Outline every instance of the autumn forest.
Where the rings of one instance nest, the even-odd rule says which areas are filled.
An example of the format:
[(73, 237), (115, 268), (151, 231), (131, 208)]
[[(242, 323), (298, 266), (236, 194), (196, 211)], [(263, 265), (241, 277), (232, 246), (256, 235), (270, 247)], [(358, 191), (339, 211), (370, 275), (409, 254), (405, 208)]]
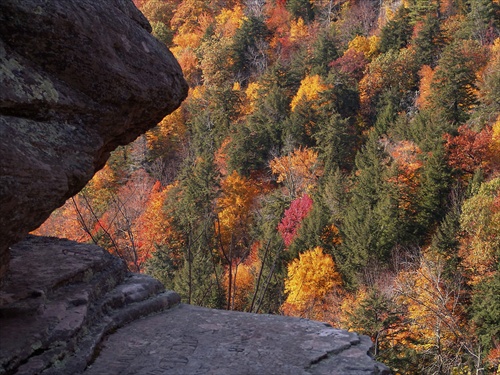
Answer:
[(496, 374), (500, 369), (500, 0), (134, 0), (153, 26), (153, 34), (169, 47), (181, 65), (191, 92), (180, 108), (132, 144), (115, 150), (104, 169), (80, 192), (49, 218), (35, 233), (98, 244), (125, 261), (131, 271), (150, 274), (181, 295), (184, 302), (214, 308), (305, 317), (370, 336), (374, 343), (374, 356), (398, 374)]

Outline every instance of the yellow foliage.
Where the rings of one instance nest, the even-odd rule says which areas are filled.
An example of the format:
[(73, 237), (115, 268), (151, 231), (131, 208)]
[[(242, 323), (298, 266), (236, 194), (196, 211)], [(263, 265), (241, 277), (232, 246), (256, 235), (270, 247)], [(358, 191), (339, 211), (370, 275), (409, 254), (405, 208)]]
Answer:
[(407, 309), (406, 317), (410, 335), (416, 340), (410, 340), (404, 344), (420, 353), (439, 348), (444, 351), (453, 351), (459, 344), (463, 330), (464, 318), (464, 312), (460, 302), (462, 285), (459, 279), (455, 281), (446, 280), (443, 274), (446, 266), (446, 259), (439, 255), (426, 251), (421, 258), (419, 268), (401, 271), (395, 281), (398, 302)]
[(462, 245), (459, 253), (462, 259), (462, 265), (471, 272), (472, 278), (471, 283), (476, 284), (495, 272), (496, 262), (496, 254), (500, 246), (500, 178), (497, 178), (482, 184), (477, 194), (465, 201), (463, 205), (460, 220), (461, 227), (465, 234), (462, 240)]
[(241, 176), (235, 171), (221, 182), (222, 195), (217, 201), (217, 209), (219, 213), (220, 233), (223, 243), (226, 247), (231, 243), (238, 239), (240, 233), (248, 223), (250, 219), (251, 210), (254, 200), (258, 193), (258, 189), (254, 183), (245, 177)]
[(328, 86), (322, 83), (321, 77), (318, 74), (313, 76), (306, 76), (302, 81), (297, 93), (291, 102), (291, 108), (293, 112), (296, 106), (302, 101), (312, 102), (319, 99), (319, 94), (324, 91), (328, 90)]
[(148, 149), (152, 149), (157, 142), (165, 142), (165, 140), (181, 137), (184, 135), (187, 129), (186, 128), (183, 113), (179, 107), (177, 110), (163, 118), (157, 126), (153, 129), (145, 134), (147, 141)]
[(304, 21), (300, 16), (297, 21), (293, 20), (291, 21), (290, 26), (290, 40), (296, 42), (294, 41), (299, 41), (307, 37), (308, 35), (308, 30), (307, 26)]
[(336, 271), (335, 263), (329, 254), (325, 254), (320, 246), (299, 255), (299, 259), (295, 259), (288, 265), (288, 276), (285, 280), (285, 292), (289, 294), (283, 307), (284, 312), (290, 315), (305, 316), (313, 318), (318, 314), (323, 307), (322, 304), (327, 295), (342, 285), (341, 275)]
[(500, 114), (492, 128), (492, 142), (490, 146), (490, 150), (493, 158), (497, 163), (500, 163)]
[(285, 186), (289, 190), (289, 194), (294, 198), (309, 192), (316, 187), (317, 179), (323, 175), (323, 169), (318, 159), (318, 153), (311, 149), (307, 148), (301, 148), (294, 150), (291, 154), (281, 157), (275, 157), (270, 163), (270, 167), (272, 171), (277, 177), (277, 183), (283, 182)]
[[(232, 290), (231, 309), (234, 310), (242, 311), (246, 310), (251, 292), (253, 292), (255, 276), (257, 272), (255, 267), (252, 265), (248, 265), (244, 263), (232, 268)], [(224, 280), (225, 288), (228, 290), (229, 277), (226, 273)]]
[(353, 50), (357, 52), (362, 52), (366, 58), (370, 60), (374, 58), (379, 52), (378, 47), (380, 39), (378, 36), (374, 35), (367, 37), (360, 35), (358, 35), (348, 43), (348, 50)]
[(245, 19), (244, 13), (242, 8), (239, 4), (233, 9), (222, 9), (221, 13), (216, 16), (216, 33), (223, 37), (232, 37), (235, 35), (236, 31), (243, 23)]
[(253, 82), (249, 83), (245, 91), (246, 99), (245, 104), (243, 109), (243, 113), (248, 114), (252, 113), (253, 112), (255, 108), (255, 104), (258, 98), (258, 97), (260, 86), (257, 82)]
[(182, 34), (176, 34), (173, 39), (174, 47), (171, 48), (172, 53), (176, 56), (183, 50), (187, 48), (194, 49), (198, 48), (201, 44), (202, 38), (202, 34), (198, 32), (189, 32)]

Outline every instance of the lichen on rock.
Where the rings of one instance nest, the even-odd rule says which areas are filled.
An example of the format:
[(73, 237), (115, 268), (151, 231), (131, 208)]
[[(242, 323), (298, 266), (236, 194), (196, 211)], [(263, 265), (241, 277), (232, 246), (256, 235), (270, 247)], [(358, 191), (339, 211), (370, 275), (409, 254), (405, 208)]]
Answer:
[(41, 224), (54, 209), (62, 205), (66, 199), (78, 192), (105, 163), (111, 151), (120, 145), (127, 144), (156, 124), (166, 115), (176, 109), (187, 95), (187, 85), (177, 62), (168, 49), (150, 34), (151, 26), (130, 0), (51, 0), (2, 0), (0, 6), (0, 125), (0, 280), (5, 273), (8, 263), (8, 247)]

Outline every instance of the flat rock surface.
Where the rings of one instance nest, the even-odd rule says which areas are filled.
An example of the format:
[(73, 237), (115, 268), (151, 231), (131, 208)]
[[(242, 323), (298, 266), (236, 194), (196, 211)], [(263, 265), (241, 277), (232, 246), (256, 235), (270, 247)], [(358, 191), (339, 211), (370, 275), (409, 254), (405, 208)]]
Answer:
[(138, 318), (167, 309), (179, 302), (179, 295), (165, 290), (159, 281), (145, 275), (133, 274), (128, 272), (123, 262), (97, 246), (54, 238), (31, 236), (12, 247), (12, 263), (4, 283), (0, 288), (0, 374), (44, 374), (49, 375), (76, 374), (82, 372), (95, 354), (95, 348), (106, 334)]
[(84, 373), (88, 375), (121, 374), (125, 375), (168, 374), (215, 374), (219, 375), (270, 374), (390, 374), (385, 366), (377, 363), (367, 354), (372, 345), (368, 337), (336, 329), (322, 323), (308, 320), (281, 316), (263, 315), (216, 310), (182, 304), (165, 312), (136, 321), (122, 328), (104, 340), (97, 359)]

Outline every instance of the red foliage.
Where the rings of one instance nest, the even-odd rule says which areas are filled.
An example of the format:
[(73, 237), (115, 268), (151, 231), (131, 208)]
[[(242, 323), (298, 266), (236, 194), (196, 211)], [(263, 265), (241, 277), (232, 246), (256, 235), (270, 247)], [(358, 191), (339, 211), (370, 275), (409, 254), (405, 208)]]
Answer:
[(446, 133), (444, 136), (446, 142), (445, 146), (448, 154), (448, 163), (451, 167), (459, 170), (466, 174), (473, 174), (477, 168), (482, 168), (487, 173), (491, 171), (490, 159), (489, 155), (490, 151), (489, 145), (491, 144), (492, 134), (491, 128), (487, 126), (481, 132), (475, 132), (466, 125), (463, 125), (458, 128), (458, 136), (452, 136)]
[(301, 223), (311, 210), (313, 202), (309, 195), (305, 194), (300, 198), (295, 199), (287, 210), (285, 210), (284, 216), (279, 225), (278, 226), (278, 230), (282, 237), (284, 242), (287, 247), (292, 243), (297, 234), (297, 232), (300, 227)]
[(364, 71), (368, 62), (363, 52), (358, 51), (350, 49), (341, 57), (337, 59), (330, 63), (330, 66), (337, 70), (341, 73), (345, 74), (354, 79), (358, 81), (363, 77)]

